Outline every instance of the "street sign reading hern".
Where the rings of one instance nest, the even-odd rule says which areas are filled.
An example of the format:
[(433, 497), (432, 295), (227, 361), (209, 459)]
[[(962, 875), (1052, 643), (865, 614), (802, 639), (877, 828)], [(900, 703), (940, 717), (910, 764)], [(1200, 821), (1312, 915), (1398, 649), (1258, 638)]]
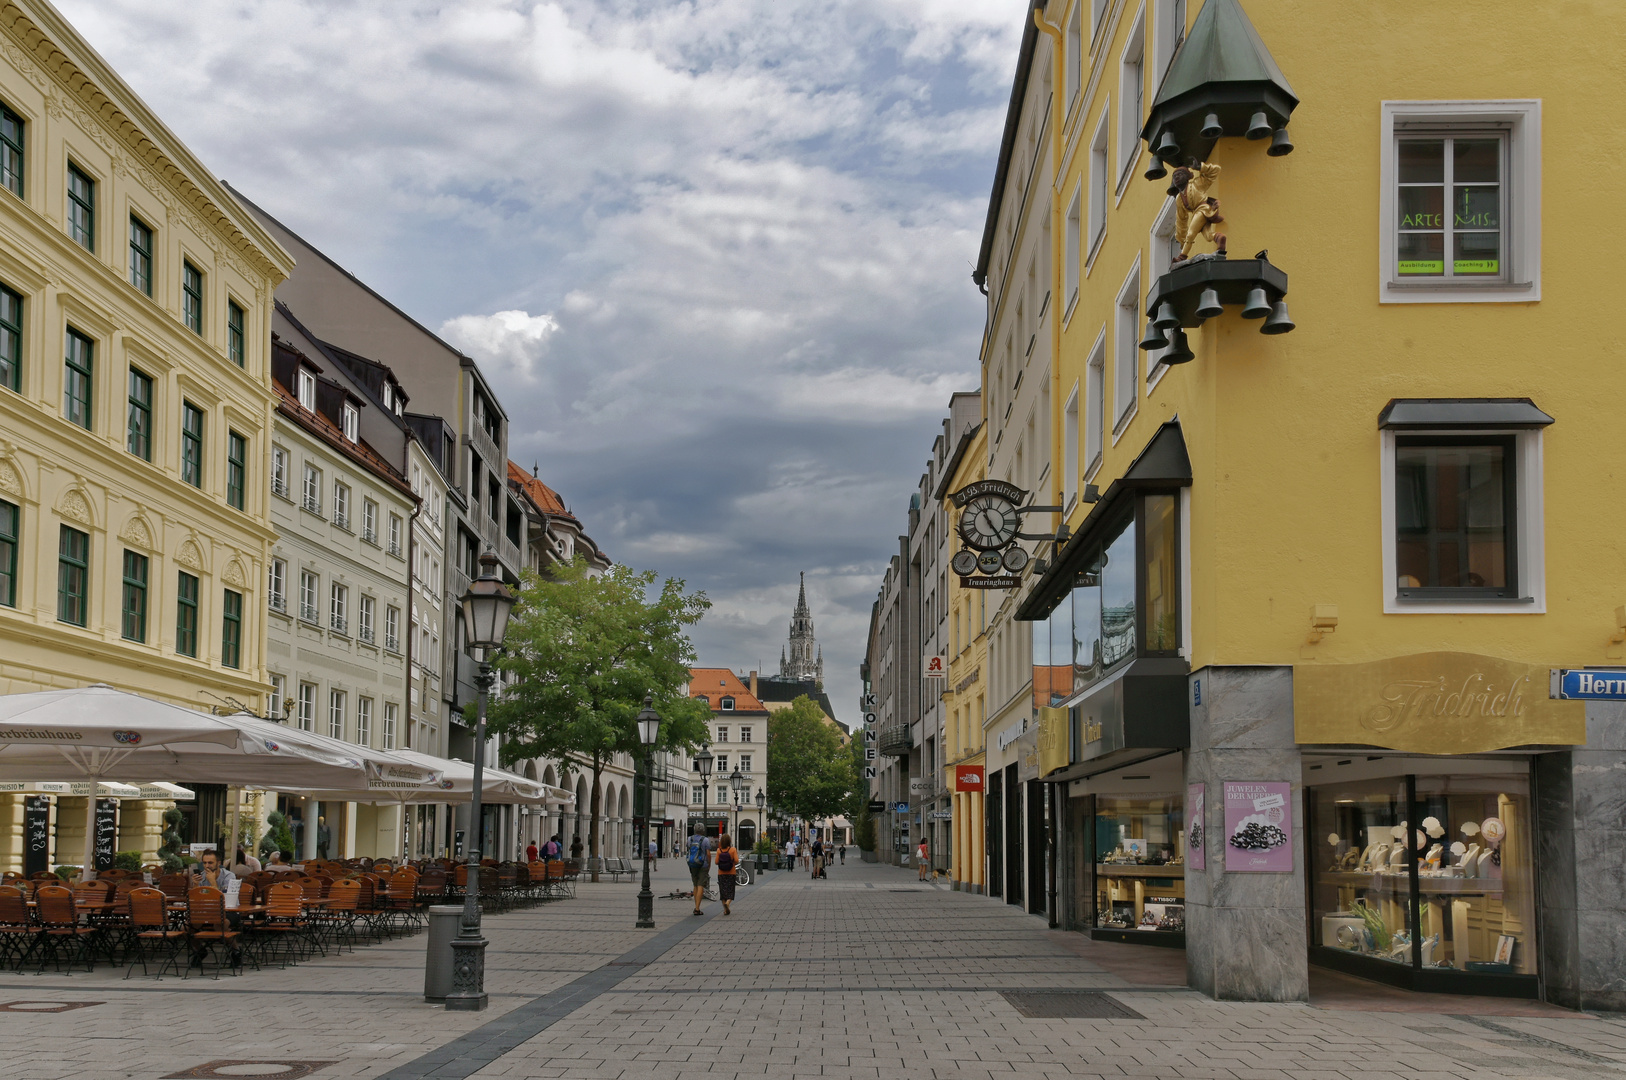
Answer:
[(1626, 669), (1554, 669), (1551, 676), (1550, 698), (1560, 700), (1626, 700)]

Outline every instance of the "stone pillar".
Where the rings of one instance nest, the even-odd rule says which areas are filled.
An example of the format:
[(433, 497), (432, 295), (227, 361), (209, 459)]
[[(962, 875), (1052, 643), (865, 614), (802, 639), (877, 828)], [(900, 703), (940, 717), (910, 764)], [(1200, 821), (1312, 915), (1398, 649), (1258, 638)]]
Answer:
[(24, 865), (24, 844), (25, 796), (18, 794), (0, 794), (0, 872), (22, 872)]
[[(974, 792), (971, 797), (972, 801), (972, 812), (969, 824), (972, 845), (972, 869), (973, 891), (979, 894), (986, 893), (986, 859), (985, 842), (986, 836), (984, 812), (984, 792)], [(986, 768), (984, 774), (986, 783)]]
[(299, 861), (303, 862), (317, 858), (317, 834), (319, 826), (319, 801), (310, 797), (301, 797), (300, 801), (303, 825), (299, 852), (295, 852)]
[(117, 851), (138, 850), (143, 864), (156, 862), (158, 858), (157, 852), (161, 839), (163, 811), (173, 806), (172, 802), (152, 800), (123, 800), (120, 806)]
[[(1189, 677), (1202, 680), (1201, 705), (1192, 706), (1191, 748), (1186, 761), (1186, 782), (1206, 784), (1206, 871), (1186, 871), (1187, 965), (1190, 986), (1217, 999), (1251, 1001), (1308, 1001), (1308, 975), (1301, 755), (1293, 739), (1292, 669), (1288, 667), (1209, 667)], [(1293, 873), (1227, 873), (1223, 785), (1226, 780), (1291, 782)]]
[(1621, 925), (1626, 893), (1626, 846), (1620, 842), (1622, 820), (1626, 820), (1626, 705), (1593, 701), (1587, 704), (1588, 743), (1584, 749), (1536, 756), (1535, 829), (1537, 836), (1537, 911), (1545, 999), (1572, 1009), (1626, 1011), (1626, 934)]
[(347, 801), (343, 806), (342, 840), (340, 830), (334, 830), (334, 840), (337, 844), (339, 851), (335, 857), (342, 859), (356, 858), (357, 845), (357, 803)]

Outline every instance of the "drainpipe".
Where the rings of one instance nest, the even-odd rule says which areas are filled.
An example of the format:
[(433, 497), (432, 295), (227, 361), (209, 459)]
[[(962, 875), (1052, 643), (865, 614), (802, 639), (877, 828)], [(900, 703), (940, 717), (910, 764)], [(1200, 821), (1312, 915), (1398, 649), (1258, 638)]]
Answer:
[[(1059, 253), (1065, 249), (1064, 226), (1059, 198), (1060, 167), (1065, 103), (1063, 99), (1064, 66), (1063, 36), (1061, 28), (1048, 22), (1043, 15), (1043, 4), (1042, 0), (1033, 8), (1033, 19), (1038, 30), (1050, 37), (1053, 46), (1051, 120), (1050, 125), (1052, 198), (1050, 212), (1052, 218), (1050, 264), (1052, 284), (1049, 314), (1051, 323), (1051, 375), (1050, 460), (1054, 465), (1062, 458), (1060, 411), (1064, 407), (1060, 366), (1061, 307), (1068, 298), (1061, 296), (1063, 276), (1062, 257)], [(1061, 505), (1060, 469), (1052, 467), (1050, 481), (1053, 505)], [(1064, 512), (1055, 516), (1056, 523), (1064, 520)]]

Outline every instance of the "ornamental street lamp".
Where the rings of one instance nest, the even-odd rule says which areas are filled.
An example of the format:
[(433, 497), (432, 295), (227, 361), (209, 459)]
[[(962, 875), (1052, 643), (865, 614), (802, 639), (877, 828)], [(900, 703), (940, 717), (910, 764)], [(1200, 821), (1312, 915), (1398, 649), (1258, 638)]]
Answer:
[(758, 827), (759, 831), (758, 840), (769, 836), (765, 814), (766, 800), (766, 794), (763, 789), (759, 788), (754, 800), (758, 809)]
[(733, 802), (735, 814), (733, 834), (737, 843), (737, 821), (742, 793), (746, 786), (746, 781), (737, 766), (730, 775), (729, 781), (733, 796)]
[(714, 758), (708, 747), (703, 745), (699, 753), (695, 755), (694, 769), (701, 775), (702, 811), (702, 835), (704, 835), (708, 813), (709, 778), (712, 772)]
[(499, 559), (489, 550), (480, 556), (481, 573), (460, 599), (468, 646), (479, 651), (479, 665), (475, 680), (478, 693), (470, 816), (471, 845), (468, 853), (464, 905), (460, 931), (451, 944), (454, 956), (452, 989), (444, 1004), (448, 1011), (480, 1011), (489, 1004), (483, 985), (484, 957), (487, 941), (482, 937), (479, 886), (483, 768), (487, 699), (497, 680), (489, 658), (502, 644), (516, 598), (497, 576)]
[(639, 928), (654, 928), (653, 911), (653, 897), (650, 880), (649, 833), (653, 799), (652, 773), (653, 761), (653, 748), (658, 739), (661, 718), (652, 707), (652, 696), (646, 696), (643, 709), (636, 716), (640, 742), (644, 749), (644, 829), (641, 841), (643, 856), (642, 888), (638, 896), (638, 919), (635, 926)]

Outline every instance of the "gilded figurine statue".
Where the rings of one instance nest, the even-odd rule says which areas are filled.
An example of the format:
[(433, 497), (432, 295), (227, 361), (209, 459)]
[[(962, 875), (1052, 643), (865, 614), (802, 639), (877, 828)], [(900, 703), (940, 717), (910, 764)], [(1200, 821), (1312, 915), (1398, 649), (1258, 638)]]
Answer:
[(1179, 167), (1173, 172), (1168, 193), (1175, 198), (1176, 216), (1175, 235), (1182, 245), (1176, 263), (1190, 258), (1192, 249), (1199, 238), (1214, 242), (1217, 255), (1226, 255), (1226, 235), (1215, 230), (1224, 220), (1219, 213), (1219, 200), (1209, 194), (1217, 180), (1221, 169), (1218, 165), (1194, 160), (1191, 167)]

